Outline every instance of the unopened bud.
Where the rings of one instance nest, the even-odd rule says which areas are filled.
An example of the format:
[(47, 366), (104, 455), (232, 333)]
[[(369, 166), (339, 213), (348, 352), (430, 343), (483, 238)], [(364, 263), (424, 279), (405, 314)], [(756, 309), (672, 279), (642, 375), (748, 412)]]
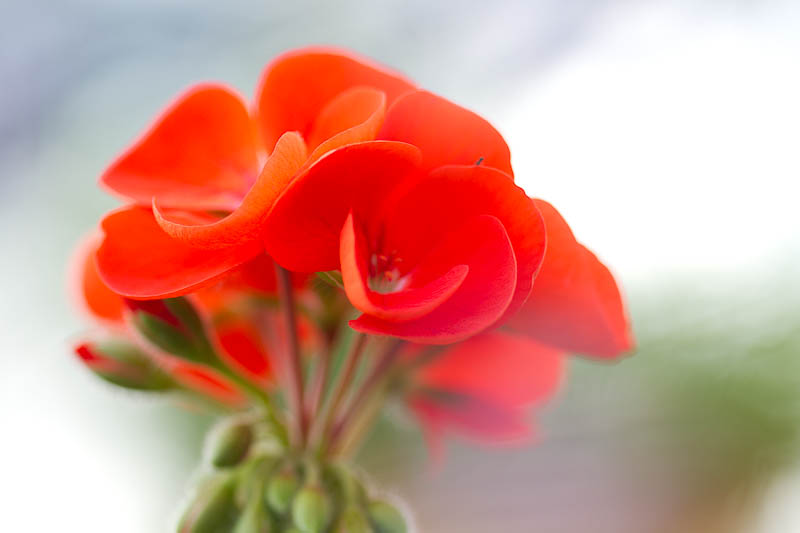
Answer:
[(201, 484), (194, 499), (185, 512), (178, 526), (178, 533), (217, 533), (221, 531), (228, 531), (232, 528), (238, 513), (234, 500), (235, 488), (235, 476), (228, 474), (211, 477)]
[(254, 435), (253, 428), (249, 424), (241, 422), (233, 422), (225, 425), (219, 429), (213, 437), (210, 448), (211, 450), (211, 461), (214, 466), (218, 468), (225, 468), (234, 466), (240, 463), (247, 454), (251, 446), (254, 439)]
[(189, 301), (184, 298), (173, 298), (164, 300), (144, 301), (126, 300), (132, 315), (132, 321), (138, 332), (149, 342), (159, 349), (174, 356), (194, 362), (205, 363), (215, 362), (215, 357), (201, 320), (197, 312)]
[(406, 533), (407, 529), (404, 517), (394, 506), (382, 501), (372, 501), (368, 507), (368, 512), (369, 518), (373, 526), (377, 533)]
[(296, 473), (291, 468), (277, 473), (268, 483), (266, 496), (268, 505), (278, 515), (285, 515), (289, 510), (295, 495), (299, 487), (299, 483)]
[(305, 486), (297, 495), (292, 504), (292, 514), (293, 522), (302, 533), (322, 533), (328, 525), (330, 521), (332, 513), (332, 506), (329, 498), (321, 488), (317, 486)]
[(332, 533), (372, 533), (372, 529), (367, 518), (358, 506), (354, 505), (348, 505), (342, 512)]
[(87, 367), (100, 377), (105, 380), (121, 387), (140, 390), (159, 391), (169, 390), (175, 386), (174, 382), (152, 362), (150, 358), (136, 346), (126, 341), (118, 339), (114, 339), (98, 342), (81, 344), (75, 348), (75, 352)]

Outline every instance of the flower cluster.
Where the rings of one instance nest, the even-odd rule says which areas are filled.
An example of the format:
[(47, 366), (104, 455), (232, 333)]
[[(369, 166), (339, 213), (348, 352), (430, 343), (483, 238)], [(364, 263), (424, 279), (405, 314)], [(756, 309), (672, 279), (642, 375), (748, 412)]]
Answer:
[[(112, 383), (137, 389), (178, 391), (241, 411), (257, 410), (269, 424), (271, 438), (286, 450), (327, 463), (353, 449), (387, 398), (398, 397), (415, 413), (435, 449), (445, 432), (453, 431), (487, 442), (517, 441), (529, 436), (528, 409), (551, 396), (559, 384), (565, 353), (614, 358), (631, 349), (632, 341), (620, 291), (608, 268), (575, 239), (566, 222), (550, 203), (529, 197), (515, 182), (508, 148), (502, 136), (483, 118), (417, 86), (402, 76), (345, 51), (314, 47), (285, 53), (266, 67), (251, 105), (231, 88), (216, 84), (196, 85), (178, 97), (100, 177), (101, 185), (125, 201), (124, 206), (108, 214), (77, 254), (75, 271), (81, 302), (105, 328), (79, 345), (76, 351), (89, 368)], [(342, 517), (341, 509), (313, 527), (293, 524), (303, 531), (323, 531)]]

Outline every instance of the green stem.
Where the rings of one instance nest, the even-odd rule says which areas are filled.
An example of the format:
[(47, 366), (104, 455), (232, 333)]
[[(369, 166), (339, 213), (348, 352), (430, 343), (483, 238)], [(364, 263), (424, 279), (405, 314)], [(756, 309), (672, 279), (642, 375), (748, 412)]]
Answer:
[(225, 367), (221, 367), (217, 369), (227, 378), (243, 390), (257, 399), (265, 410), (267, 418), (276, 436), (283, 446), (288, 446), (288, 435), (285, 425), (282, 421), (274, 402), (267, 392), (251, 382)]
[(344, 414), (336, 424), (331, 433), (328, 453), (336, 453), (339, 442), (343, 435), (356, 420), (364, 407), (373, 395), (381, 392), (385, 379), (389, 374), (405, 341), (395, 340), (389, 346), (373, 368), (370, 374), (363, 382), (360, 389)]
[(357, 368), (362, 356), (367, 339), (367, 336), (359, 332), (355, 332), (348, 351), (344, 359), (344, 368), (340, 371), (329, 401), (327, 406), (321, 433), (321, 438), (323, 439), (322, 448), (327, 446), (326, 440), (330, 438), (336, 415), (349, 387), (353, 380)]
[(306, 441), (308, 419), (304, 399), (304, 383), (299, 343), (297, 331), (296, 309), (291, 281), (289, 272), (277, 263), (274, 263), (279, 295), (286, 324), (288, 343), (289, 390), (297, 421), (297, 436), (299, 447), (304, 448)]

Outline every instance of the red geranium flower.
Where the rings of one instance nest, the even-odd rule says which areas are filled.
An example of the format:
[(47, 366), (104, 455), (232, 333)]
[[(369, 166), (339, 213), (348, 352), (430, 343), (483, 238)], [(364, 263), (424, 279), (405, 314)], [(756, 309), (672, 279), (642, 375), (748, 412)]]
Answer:
[(352, 143), (373, 139), (383, 121), (385, 108), (401, 94), (413, 90), (413, 85), (402, 77), (349, 54), (314, 48), (286, 53), (265, 68), (252, 111), (235, 91), (222, 85), (206, 84), (195, 86), (179, 97), (156, 121), (154, 125), (101, 176), (102, 185), (135, 204), (110, 213), (103, 221), (104, 241), (97, 254), (101, 277), (115, 292), (136, 299), (160, 298), (185, 294), (212, 282), (263, 252), (259, 231), (271, 204), (302, 167), (306, 167), (331, 150)]
[[(146, 312), (169, 324), (178, 325), (176, 319), (161, 300), (137, 301), (124, 298), (109, 289), (100, 278), (95, 267), (94, 255), (100, 243), (99, 235), (91, 235), (81, 243), (74, 255), (70, 282), (77, 304), (87, 312), (90, 317), (112, 331), (117, 336), (137, 345), (165, 372), (182, 385), (227, 403), (241, 403), (244, 399), (240, 392), (222, 376), (207, 366), (190, 362), (160, 351), (149, 345), (144, 345), (128, 319), (132, 312)], [(266, 343), (252, 318), (243, 314), (229, 304), (236, 293), (228, 282), (226, 285), (206, 288), (204, 293), (193, 294), (192, 297), (198, 308), (206, 317), (208, 331), (220, 357), (234, 370), (256, 383), (267, 383), (273, 375)], [(109, 358), (96, 340), (84, 340), (75, 347), (76, 355), (93, 370), (101, 374), (110, 374), (115, 371), (122, 376), (128, 371), (119, 361)], [(213, 319), (214, 310), (222, 308), (226, 311), (222, 319)]]
[(554, 394), (560, 383), (563, 370), (563, 352), (521, 337), (496, 332), (476, 336), (462, 343), (449, 347), (430, 362), (422, 365), (412, 374), (406, 400), (421, 422), (432, 450), (436, 453), (440, 451), (442, 437), (450, 431), (484, 443), (493, 444), (523, 442), (532, 435), (529, 409), (542, 404)]

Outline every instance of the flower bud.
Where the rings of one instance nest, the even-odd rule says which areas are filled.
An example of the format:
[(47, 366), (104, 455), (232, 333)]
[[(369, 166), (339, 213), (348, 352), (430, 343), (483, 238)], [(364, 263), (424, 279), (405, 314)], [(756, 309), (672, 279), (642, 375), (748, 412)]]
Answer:
[(201, 318), (190, 302), (184, 298), (173, 298), (163, 300), (147, 301), (125, 300), (131, 313), (133, 325), (142, 336), (160, 350), (183, 359), (198, 363), (214, 363), (216, 359)]
[(75, 348), (75, 352), (87, 367), (104, 380), (119, 386), (132, 389), (154, 391), (164, 391), (174, 388), (174, 382), (153, 363), (150, 358), (137, 347), (129, 342), (117, 338), (100, 342), (84, 343)]
[(232, 528), (238, 513), (234, 499), (236, 480), (235, 476), (230, 474), (223, 474), (206, 479), (200, 486), (193, 500), (185, 512), (178, 526), (178, 533), (217, 533), (221, 531), (228, 531)]
[(295, 495), (299, 487), (299, 482), (296, 473), (293, 469), (287, 469), (280, 472), (273, 477), (268, 484), (266, 495), (268, 505), (275, 513), (281, 516), (286, 514), (289, 510)]
[(406, 533), (407, 529), (404, 517), (394, 506), (382, 501), (373, 501), (368, 506), (368, 514), (371, 522), (377, 533)]
[(211, 455), (210, 453), (211, 463), (218, 468), (225, 468), (234, 466), (240, 463), (242, 459), (246, 456), (251, 446), (254, 439), (254, 434), (253, 429), (249, 424), (242, 422), (234, 422), (226, 424), (217, 430), (211, 441), (210, 445)]
[(342, 512), (332, 533), (372, 533), (372, 529), (367, 518), (358, 506), (350, 504)]
[(328, 525), (331, 519), (332, 511), (332, 506), (329, 498), (321, 488), (317, 486), (305, 486), (297, 495), (292, 503), (292, 514), (293, 522), (302, 533), (322, 533)]

